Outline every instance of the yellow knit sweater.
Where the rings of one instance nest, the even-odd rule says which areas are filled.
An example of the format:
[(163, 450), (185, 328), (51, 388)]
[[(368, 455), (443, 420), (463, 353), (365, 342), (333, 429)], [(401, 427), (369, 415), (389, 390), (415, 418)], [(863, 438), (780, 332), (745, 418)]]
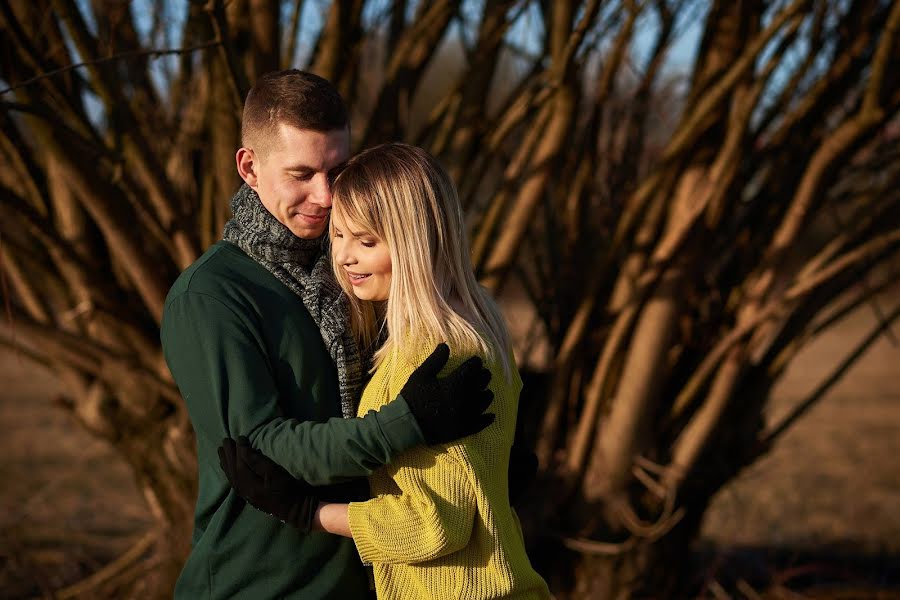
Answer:
[[(468, 600), (505, 598), (520, 599), (549, 599), (547, 584), (532, 568), (525, 551), (521, 528), (508, 500), (508, 460), (514, 433), (521, 379), (514, 368), (509, 382), (504, 375), (501, 363), (490, 365), (494, 400), (489, 410), (497, 415), (494, 424), (458, 444), (416, 448), (403, 454), (369, 477), (373, 500), (349, 504), (349, 521), (353, 538), (362, 559), (373, 564), (376, 590), (379, 600), (439, 599)], [(383, 362), (363, 392), (358, 414), (381, 407), (397, 395), (412, 372), (433, 351), (433, 346), (405, 350), (405, 357)], [(444, 374), (464, 360), (452, 352)]]

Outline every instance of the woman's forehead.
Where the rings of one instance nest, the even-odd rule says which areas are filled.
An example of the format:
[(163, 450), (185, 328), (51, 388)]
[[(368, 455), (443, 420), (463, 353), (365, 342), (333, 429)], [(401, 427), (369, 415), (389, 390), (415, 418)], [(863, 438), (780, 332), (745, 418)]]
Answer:
[(342, 210), (335, 202), (332, 208), (331, 220), (333, 225), (344, 233), (346, 233), (357, 236), (364, 235), (369, 235), (373, 234), (372, 228), (370, 224), (365, 222), (361, 222), (358, 218), (354, 218), (346, 214), (346, 210)]

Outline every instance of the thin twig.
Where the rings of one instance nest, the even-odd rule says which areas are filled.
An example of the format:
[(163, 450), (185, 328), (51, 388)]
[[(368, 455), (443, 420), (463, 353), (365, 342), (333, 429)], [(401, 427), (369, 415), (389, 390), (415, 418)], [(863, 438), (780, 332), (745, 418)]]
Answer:
[(602, 542), (585, 538), (577, 538), (573, 537), (559, 536), (560, 539), (565, 547), (585, 554), (614, 556), (626, 554), (636, 546), (638, 538), (632, 537), (621, 543)]
[(207, 49), (222, 44), (218, 39), (193, 46), (183, 48), (163, 49), (147, 49), (127, 51), (100, 58), (89, 60), (48, 71), (0, 91), (1, 95), (32, 84), (43, 79), (64, 73), (78, 68), (100, 64), (126, 58), (130, 58), (146, 56), (152, 58), (175, 54), (185, 54), (199, 50)]
[(826, 379), (822, 381), (812, 393), (792, 410), (780, 423), (762, 437), (761, 441), (762, 447), (767, 448), (793, 424), (796, 420), (810, 409), (814, 404), (818, 402), (843, 375), (890, 326), (894, 320), (900, 318), (900, 304), (872, 330)]
[(641, 455), (635, 455), (634, 462), (643, 469), (650, 472), (659, 475), (664, 475), (668, 469), (665, 465), (655, 462)]
[(637, 465), (632, 465), (632, 473), (638, 481), (639, 481), (652, 493), (656, 496), (661, 499), (665, 498), (667, 492), (664, 486), (663, 486), (653, 479), (644, 469)]
[(749, 600), (762, 600), (762, 598), (744, 579), (740, 579), (736, 585), (737, 589)]
[(733, 598), (725, 590), (722, 586), (717, 580), (713, 579), (707, 585), (708, 590), (710, 591), (717, 600), (730, 600)]
[(643, 521), (635, 512), (633, 507), (627, 502), (623, 501), (614, 503), (613, 508), (616, 514), (632, 535), (651, 543), (661, 538), (674, 528), (684, 516), (685, 512), (684, 507), (674, 508), (674, 495), (670, 492), (664, 492), (664, 507), (658, 519), (654, 522)]
[[(6, 318), (10, 332), (9, 337), (15, 343), (16, 337), (15, 324), (13, 318), (11, 304), (11, 297), (7, 283), (5, 263), (3, 256), (3, 246), (2, 233), (0, 233), (0, 293), (3, 297)], [(18, 359), (21, 361), (21, 354)]]
[(144, 554), (152, 545), (156, 537), (156, 532), (150, 531), (142, 536), (127, 552), (117, 559), (85, 579), (56, 592), (56, 598), (63, 600), (85, 594), (101, 585), (142, 558)]
[[(6, 348), (18, 354), (21, 360), (22, 357), (34, 363), (42, 366), (51, 371), (54, 367), (54, 363), (43, 354), (36, 352), (17, 339), (14, 339), (5, 335), (0, 335), (0, 347)], [(20, 366), (24, 363), (20, 362)]]
[[(861, 306), (866, 303), (872, 305), (874, 316), (881, 321), (885, 321), (885, 313), (881, 306), (876, 303), (876, 299), (882, 292), (896, 284), (900, 275), (900, 270), (892, 269), (888, 277), (874, 285), (870, 285), (864, 277), (861, 281), (861, 293), (849, 298), (821, 320), (813, 323), (807, 337), (812, 340)], [(892, 331), (888, 330), (885, 335), (894, 343), (894, 337)]]
[(31, 522), (19, 525), (22, 531), (17, 533), (24, 545), (31, 546), (43, 546), (68, 547), (79, 546), (106, 550), (112, 547), (119, 547), (134, 537), (134, 531), (128, 530), (105, 530), (101, 532), (78, 531), (37, 525)]

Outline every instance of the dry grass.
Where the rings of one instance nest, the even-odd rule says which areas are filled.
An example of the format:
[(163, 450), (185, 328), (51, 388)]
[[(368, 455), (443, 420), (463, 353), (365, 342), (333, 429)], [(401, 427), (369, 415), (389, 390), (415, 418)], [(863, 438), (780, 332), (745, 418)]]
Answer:
[(47, 596), (49, 592), (86, 577), (125, 550), (149, 524), (144, 504), (124, 463), (104, 443), (89, 436), (66, 413), (55, 406), (54, 400), (62, 390), (52, 374), (0, 347), (0, 380), (3, 384), (0, 400), (0, 429), (3, 433), (0, 449), (0, 480), (4, 481), (0, 498), (0, 596), (7, 598), (31, 597), (36, 594)]
[[(751, 467), (715, 498), (702, 531), (707, 540), (723, 544), (817, 547), (822, 545), (851, 544), (859, 552), (900, 554), (900, 374), (900, 346), (883, 336), (818, 405), (783, 436), (769, 455)], [(827, 375), (846, 350), (850, 348), (877, 322), (873, 311), (866, 306), (799, 355), (773, 393), (774, 400), (769, 421), (776, 422)]]
[[(900, 597), (900, 429), (900, 346), (890, 336), (879, 339), (828, 395), (783, 436), (769, 455), (746, 470), (740, 477), (717, 495), (708, 511), (702, 531), (707, 582), (705, 597), (716, 598), (714, 581), (722, 580), (735, 598), (752, 598), (738, 586), (767, 590), (760, 598), (870, 599)], [(803, 351), (774, 390), (769, 423), (775, 423), (812, 390), (876, 323), (876, 311), (865, 306)]]

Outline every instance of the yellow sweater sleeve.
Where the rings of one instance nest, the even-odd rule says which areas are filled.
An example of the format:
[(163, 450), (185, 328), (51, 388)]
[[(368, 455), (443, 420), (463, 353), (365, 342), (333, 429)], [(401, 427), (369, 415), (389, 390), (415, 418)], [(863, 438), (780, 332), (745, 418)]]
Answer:
[(407, 454), (393, 477), (401, 491), (400, 495), (382, 495), (365, 502), (351, 503), (348, 510), (351, 532), (361, 558), (366, 562), (393, 564), (414, 564), (430, 560), (459, 550), (466, 546), (471, 536), (476, 509), (475, 493), (468, 479), (469, 475), (458, 457), (441, 447), (419, 449)]

